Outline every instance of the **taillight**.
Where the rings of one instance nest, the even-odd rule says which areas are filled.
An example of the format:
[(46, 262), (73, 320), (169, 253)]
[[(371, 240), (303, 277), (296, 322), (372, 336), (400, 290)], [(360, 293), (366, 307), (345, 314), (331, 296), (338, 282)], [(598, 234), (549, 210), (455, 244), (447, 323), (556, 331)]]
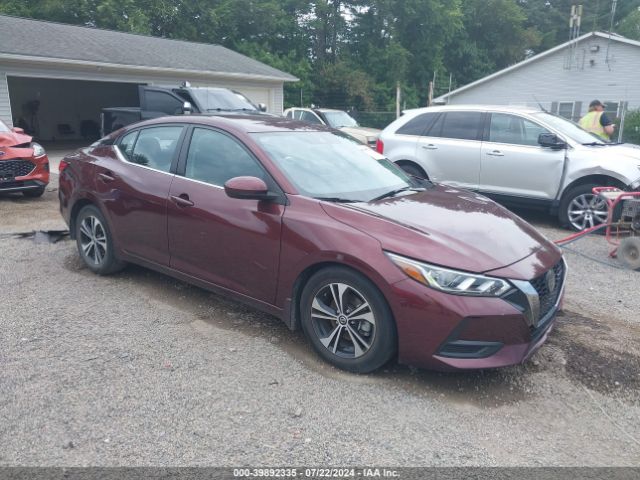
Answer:
[(376, 151), (381, 154), (385, 153), (384, 152), (384, 143), (378, 138), (376, 142)]
[(65, 161), (66, 160), (61, 160), (58, 167), (59, 173), (61, 173), (69, 166), (69, 162)]

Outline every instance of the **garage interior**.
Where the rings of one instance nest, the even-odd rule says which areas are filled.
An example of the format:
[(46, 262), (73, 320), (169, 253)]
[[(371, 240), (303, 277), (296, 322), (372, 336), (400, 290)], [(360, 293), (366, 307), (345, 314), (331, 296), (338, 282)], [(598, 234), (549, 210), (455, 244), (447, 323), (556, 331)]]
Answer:
[(49, 143), (89, 142), (99, 138), (100, 118), (101, 109), (107, 107), (134, 107), (139, 106), (137, 83), (125, 83), (7, 76), (12, 117), (14, 126), (22, 128), (39, 141)]

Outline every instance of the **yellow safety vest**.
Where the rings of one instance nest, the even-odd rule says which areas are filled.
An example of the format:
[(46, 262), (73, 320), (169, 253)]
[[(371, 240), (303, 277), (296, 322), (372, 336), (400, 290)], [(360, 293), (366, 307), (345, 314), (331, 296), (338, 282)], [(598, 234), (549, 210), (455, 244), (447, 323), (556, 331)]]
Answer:
[(590, 111), (579, 121), (579, 125), (584, 129), (597, 135), (605, 140), (609, 140), (609, 138), (600, 122), (601, 117), (604, 112), (594, 111)]

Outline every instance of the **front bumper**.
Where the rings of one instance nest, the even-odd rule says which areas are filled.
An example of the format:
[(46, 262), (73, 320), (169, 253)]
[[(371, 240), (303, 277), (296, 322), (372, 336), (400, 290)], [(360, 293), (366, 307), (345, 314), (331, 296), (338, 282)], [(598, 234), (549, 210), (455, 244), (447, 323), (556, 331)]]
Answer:
[(561, 307), (564, 290), (565, 276), (552, 306), (544, 311), (540, 320), (532, 324), (530, 315), (522, 305), (499, 298), (458, 296), (446, 294), (426, 287), (409, 278), (393, 285), (393, 296), (392, 307), (396, 320), (399, 342), (399, 362), (415, 366), (438, 370), (458, 370), (495, 368), (523, 363), (544, 343), (555, 322), (555, 316)]
[[(49, 161), (47, 155), (36, 158), (20, 158), (8, 159), (0, 161), (0, 192), (17, 192), (45, 187), (50, 182)], [(33, 165), (25, 168), (29, 164)]]

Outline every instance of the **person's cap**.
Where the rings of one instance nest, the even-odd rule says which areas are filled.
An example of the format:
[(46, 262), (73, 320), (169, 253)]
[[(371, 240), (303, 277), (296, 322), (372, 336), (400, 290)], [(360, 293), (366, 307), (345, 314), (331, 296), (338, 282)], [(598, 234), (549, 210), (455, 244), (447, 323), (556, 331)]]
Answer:
[(605, 105), (601, 102), (598, 100), (593, 100), (589, 105), (590, 108), (601, 106), (604, 107)]

